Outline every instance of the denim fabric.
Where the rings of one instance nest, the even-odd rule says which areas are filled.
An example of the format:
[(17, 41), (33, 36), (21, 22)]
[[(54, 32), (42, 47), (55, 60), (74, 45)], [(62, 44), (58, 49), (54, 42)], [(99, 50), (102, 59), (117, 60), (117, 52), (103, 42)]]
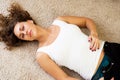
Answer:
[(114, 80), (120, 80), (120, 44), (119, 43), (109, 42), (106, 41), (104, 45), (104, 49), (105, 55), (109, 56), (111, 60), (112, 63), (114, 63), (113, 67), (107, 72), (104, 74), (104, 76), (105, 80), (110, 80), (113, 76), (114, 78)]

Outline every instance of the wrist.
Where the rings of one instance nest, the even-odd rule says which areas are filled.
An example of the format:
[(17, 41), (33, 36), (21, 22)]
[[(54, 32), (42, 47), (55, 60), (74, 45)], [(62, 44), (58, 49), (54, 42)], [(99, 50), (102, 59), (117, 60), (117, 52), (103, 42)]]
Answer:
[(95, 31), (91, 31), (91, 33), (90, 34), (95, 36), (98, 37), (98, 33)]

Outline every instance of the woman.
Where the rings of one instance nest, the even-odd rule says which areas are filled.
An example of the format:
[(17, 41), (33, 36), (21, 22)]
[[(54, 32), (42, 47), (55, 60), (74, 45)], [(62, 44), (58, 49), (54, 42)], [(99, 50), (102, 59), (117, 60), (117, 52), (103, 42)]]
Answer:
[[(10, 14), (6, 17), (1, 14), (0, 17), (0, 23), (1, 29), (0, 34), (1, 40), (5, 42), (9, 47), (18, 45), (22, 42), (27, 41), (31, 41), (36, 40), (40, 43), (37, 45), (39, 45), (38, 49), (36, 53), (36, 59), (37, 61), (43, 69), (57, 80), (79, 80), (77, 79), (69, 76), (58, 66), (65, 66), (77, 72), (85, 79), (90, 80), (90, 79), (94, 80), (103, 79), (108, 80), (112, 79), (119, 80), (120, 74), (119, 76), (119, 72), (120, 68), (119, 64), (120, 58), (119, 60), (120, 55), (118, 53), (119, 48), (120, 50), (120, 45), (116, 43), (112, 43), (106, 42), (99, 40), (98, 35), (96, 30), (96, 26), (94, 22), (91, 19), (83, 17), (67, 16), (57, 17), (59, 18), (55, 19), (51, 26), (47, 28), (44, 28), (40, 26), (35, 24), (35, 22), (32, 18), (27, 11), (23, 10), (18, 4), (12, 4), (9, 10)], [(82, 32), (78, 27), (86, 27), (90, 30), (90, 34), (89, 37)], [(116, 70), (116, 68), (119, 69), (119, 70)]]

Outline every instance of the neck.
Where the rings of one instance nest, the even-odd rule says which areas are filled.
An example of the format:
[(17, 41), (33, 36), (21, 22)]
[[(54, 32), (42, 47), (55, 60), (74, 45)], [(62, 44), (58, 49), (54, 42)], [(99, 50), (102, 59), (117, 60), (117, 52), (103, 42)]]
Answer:
[(47, 39), (50, 33), (51, 32), (49, 28), (45, 28), (38, 26), (37, 33), (37, 39), (35, 39), (39, 42), (44, 43)]

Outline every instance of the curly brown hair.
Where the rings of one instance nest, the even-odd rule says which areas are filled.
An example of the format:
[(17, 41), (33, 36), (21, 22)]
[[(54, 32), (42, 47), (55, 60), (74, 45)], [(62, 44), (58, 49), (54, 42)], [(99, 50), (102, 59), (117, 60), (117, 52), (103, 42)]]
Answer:
[(6, 16), (5, 16), (1, 14), (0, 15), (0, 37), (1, 41), (5, 42), (5, 43), (8, 47), (12, 47), (20, 45), (21, 42), (25, 42), (24, 41), (17, 38), (14, 33), (14, 28), (17, 22), (23, 22), (29, 20), (33, 20), (34, 24), (35, 22), (28, 12), (21, 7), (18, 3), (12, 3), (10, 7), (8, 9), (9, 14)]

